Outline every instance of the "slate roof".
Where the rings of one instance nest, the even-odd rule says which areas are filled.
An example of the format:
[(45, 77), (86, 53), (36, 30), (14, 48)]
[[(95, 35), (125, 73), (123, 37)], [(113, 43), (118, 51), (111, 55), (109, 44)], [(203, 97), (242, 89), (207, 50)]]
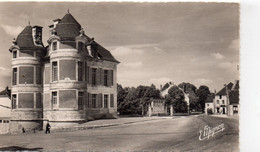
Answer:
[[(224, 87), (215, 95), (227, 95), (226, 92), (226, 88)], [(231, 89), (233, 85), (234, 84), (230, 82), (227, 86), (227, 89), (230, 90), (231, 90)]]
[(17, 44), (20, 48), (21, 49), (44, 49), (44, 47), (42, 46), (38, 46), (34, 44), (33, 39), (32, 32), (32, 28), (29, 24), (28, 26), (26, 26), (22, 32), (18, 35), (16, 40)]
[(105, 60), (119, 63), (119, 61), (117, 61), (109, 51), (94, 41), (94, 45), (93, 43), (94, 46), (95, 44), (94, 49), (96, 49), (96, 50), (101, 57), (101, 59)]
[(56, 26), (55, 31), (57, 32), (57, 36), (58, 36), (62, 39), (71, 39), (75, 40), (73, 39), (80, 34), (79, 32), (81, 28), (81, 26), (76, 20), (70, 13), (67, 13)]
[(0, 95), (6, 95), (6, 91), (4, 90), (0, 92)]
[[(58, 35), (61, 39), (62, 40), (74, 40), (75, 38), (76, 37), (80, 35), (81, 26), (76, 20), (70, 13), (67, 13), (60, 21), (56, 26), (55, 30), (57, 33), (57, 37)], [(120, 63), (117, 61), (109, 51), (99, 44), (97, 42), (93, 41), (91, 45), (92, 48), (98, 53), (100, 58), (104, 60)], [(85, 35), (90, 42), (91, 40), (91, 38), (86, 35)]]
[(229, 92), (229, 98), (230, 104), (239, 104), (239, 91), (237, 90), (233, 90)]
[(11, 94), (11, 90), (7, 89), (6, 91), (6, 89), (0, 92), (0, 94), (1, 97), (9, 97), (10, 99)]
[(239, 90), (239, 81), (238, 79), (235, 83), (235, 86), (233, 86), (233, 90)]

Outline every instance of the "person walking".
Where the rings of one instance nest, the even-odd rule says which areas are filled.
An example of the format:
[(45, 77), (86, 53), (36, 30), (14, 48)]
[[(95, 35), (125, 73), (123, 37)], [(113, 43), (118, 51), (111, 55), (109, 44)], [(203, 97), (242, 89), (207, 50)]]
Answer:
[(49, 123), (50, 122), (47, 122), (46, 127), (46, 134), (49, 133), (50, 133), (50, 129), (51, 127)]

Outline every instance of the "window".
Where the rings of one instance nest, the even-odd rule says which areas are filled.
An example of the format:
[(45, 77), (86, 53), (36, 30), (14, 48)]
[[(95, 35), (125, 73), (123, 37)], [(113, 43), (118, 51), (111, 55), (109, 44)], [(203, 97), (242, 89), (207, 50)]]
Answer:
[(84, 47), (85, 49), (84, 44), (83, 42), (82, 42), (78, 42), (78, 51), (85, 51)]
[(13, 58), (17, 58), (17, 51), (13, 51)]
[(217, 100), (217, 104), (219, 104), (219, 100)]
[(78, 62), (78, 81), (83, 81), (83, 62)]
[(17, 68), (13, 68), (13, 85), (16, 85), (17, 83)]
[(108, 108), (108, 95), (104, 95), (104, 108)]
[(114, 83), (113, 78), (113, 70), (111, 70), (111, 85), (113, 86)]
[(92, 108), (96, 108), (96, 104), (97, 94), (92, 94), (91, 102), (92, 104)]
[(114, 94), (110, 94), (110, 107), (114, 107)]
[(92, 57), (94, 57), (92, 55), (91, 46), (89, 44), (87, 47), (88, 54)]
[(53, 105), (57, 105), (57, 92), (52, 92), (52, 103)]
[(222, 95), (219, 95), (219, 98), (222, 99)]
[(51, 80), (56, 81), (58, 80), (58, 69), (57, 62), (53, 62), (52, 67), (52, 71), (53, 79)]
[(97, 85), (97, 78), (96, 77), (97, 73), (97, 69), (96, 68), (92, 68), (92, 85)]
[(16, 109), (16, 102), (17, 98), (15, 93), (13, 96), (12, 94), (12, 109)]
[(2, 123), (2, 120), (0, 120), (0, 123)]
[(108, 70), (104, 70), (104, 86), (108, 86)]
[(3, 123), (9, 123), (9, 120), (3, 120)]
[(54, 51), (57, 50), (57, 42), (53, 42), (52, 47), (53, 52)]
[(83, 97), (84, 93), (82, 92), (78, 92), (78, 110), (83, 110)]
[(222, 100), (222, 104), (225, 104), (224, 100)]

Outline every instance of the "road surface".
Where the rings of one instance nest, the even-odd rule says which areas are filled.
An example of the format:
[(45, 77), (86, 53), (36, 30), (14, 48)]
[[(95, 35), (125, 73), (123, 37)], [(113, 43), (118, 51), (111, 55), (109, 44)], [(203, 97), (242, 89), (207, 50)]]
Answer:
[[(200, 115), (202, 116), (189, 116), (162, 118), (161, 119), (118, 126), (103, 128), (99, 128), (75, 131), (71, 132), (61, 132), (49, 134), (38, 133), (34, 134), (10, 135), (0, 135), (0, 151), (5, 150), (37, 150), (50, 151), (48, 150), (57, 151), (94, 151), (192, 151), (190, 150), (199, 151), (239, 151), (239, 127), (237, 119), (219, 118)], [(224, 130), (205, 140), (199, 140), (199, 131), (204, 129), (206, 125), (213, 127), (220, 125), (220, 124), (224, 123)]]

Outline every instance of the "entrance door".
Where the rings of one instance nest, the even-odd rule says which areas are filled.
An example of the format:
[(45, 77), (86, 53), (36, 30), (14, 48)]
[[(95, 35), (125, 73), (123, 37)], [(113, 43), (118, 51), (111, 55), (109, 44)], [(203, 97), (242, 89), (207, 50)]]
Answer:
[(219, 113), (219, 108), (217, 108), (217, 113)]
[(223, 114), (225, 114), (225, 108), (223, 108)]

